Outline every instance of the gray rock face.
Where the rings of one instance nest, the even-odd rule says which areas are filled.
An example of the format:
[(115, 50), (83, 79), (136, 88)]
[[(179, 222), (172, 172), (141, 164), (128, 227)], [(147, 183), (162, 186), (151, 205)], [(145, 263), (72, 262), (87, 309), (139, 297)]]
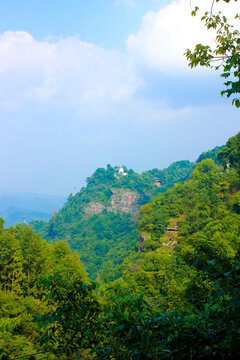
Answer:
[(100, 203), (90, 203), (84, 208), (84, 212), (88, 214), (97, 214), (102, 212), (106, 207), (106, 206)]
[(128, 213), (135, 213), (139, 208), (138, 201), (140, 196), (137, 192), (128, 190), (120, 189), (111, 189), (112, 194), (111, 199), (111, 206), (106, 206), (101, 203), (96, 203), (92, 202), (90, 203), (84, 208), (84, 212), (87, 214), (96, 214), (100, 213), (105, 209), (109, 212), (116, 212), (118, 211)]
[(145, 242), (146, 240), (151, 239), (151, 234), (146, 232), (142, 232), (140, 233), (139, 234), (139, 243), (140, 251), (143, 252), (145, 251)]
[(129, 191), (118, 189), (120, 190), (112, 190), (113, 195), (111, 197), (111, 207), (108, 208), (108, 211), (112, 211), (116, 212), (117, 211), (121, 211), (127, 213), (132, 213), (136, 212), (139, 208), (138, 203), (139, 198), (139, 194), (137, 192), (133, 191)]

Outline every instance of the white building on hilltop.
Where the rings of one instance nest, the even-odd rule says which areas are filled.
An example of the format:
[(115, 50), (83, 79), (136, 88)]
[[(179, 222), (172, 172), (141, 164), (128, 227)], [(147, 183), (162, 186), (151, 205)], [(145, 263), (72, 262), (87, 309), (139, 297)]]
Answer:
[(127, 171), (126, 173), (123, 167), (118, 167), (116, 168), (115, 177), (119, 178), (121, 176), (127, 176), (128, 175)]

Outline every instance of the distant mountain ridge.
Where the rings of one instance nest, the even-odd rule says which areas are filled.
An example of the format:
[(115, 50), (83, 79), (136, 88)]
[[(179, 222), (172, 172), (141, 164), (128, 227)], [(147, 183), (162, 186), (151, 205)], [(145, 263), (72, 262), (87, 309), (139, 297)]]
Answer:
[(48, 221), (51, 217), (54, 210), (59, 210), (63, 205), (66, 200), (66, 197), (62, 196), (41, 194), (12, 192), (0, 190), (0, 217), (3, 217), (6, 223), (6, 226), (14, 225), (18, 223), (26, 221), (28, 223), (31, 221), (40, 219)]

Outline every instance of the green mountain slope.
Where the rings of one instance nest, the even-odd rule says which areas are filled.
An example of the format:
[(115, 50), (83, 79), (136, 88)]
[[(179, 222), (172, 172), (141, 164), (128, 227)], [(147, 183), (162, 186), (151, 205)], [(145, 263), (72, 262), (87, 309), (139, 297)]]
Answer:
[(207, 159), (211, 159), (218, 165), (220, 164), (220, 160), (217, 157), (218, 152), (223, 149), (224, 146), (216, 146), (214, 149), (206, 151), (206, 152), (201, 153), (199, 157), (196, 162), (198, 163), (202, 161), (203, 160)]
[(135, 258), (138, 254), (137, 216), (140, 206), (148, 202), (154, 196), (172, 186), (177, 182), (183, 182), (191, 174), (194, 164), (188, 161), (178, 161), (162, 171), (156, 169), (139, 174), (124, 167), (113, 167), (108, 165), (106, 169), (102, 168), (97, 169), (93, 175), (87, 179), (87, 186), (82, 188), (80, 192), (75, 195), (70, 195), (65, 205), (48, 223), (41, 221), (31, 222), (33, 228), (49, 241), (67, 240), (71, 248), (78, 251), (90, 277), (96, 279), (98, 275), (106, 281), (112, 280), (120, 275), (124, 268), (124, 258), (129, 257)]
[(183, 307), (200, 310), (211, 296), (216, 296), (219, 291), (228, 296), (229, 289), (225, 285), (227, 281), (226, 276), (230, 276), (239, 266), (240, 234), (240, 196), (239, 157), (240, 133), (229, 141), (233, 146), (224, 147), (219, 153), (218, 158), (223, 158), (229, 165), (225, 171), (214, 163), (210, 158), (199, 162), (193, 172), (192, 178), (181, 185), (176, 186), (159, 195), (151, 202), (141, 207), (140, 218), (138, 224), (138, 230), (140, 234), (140, 242), (143, 255), (125, 274), (124, 279), (128, 284), (143, 291), (146, 295), (150, 304), (164, 311), (172, 310), (178, 307)]

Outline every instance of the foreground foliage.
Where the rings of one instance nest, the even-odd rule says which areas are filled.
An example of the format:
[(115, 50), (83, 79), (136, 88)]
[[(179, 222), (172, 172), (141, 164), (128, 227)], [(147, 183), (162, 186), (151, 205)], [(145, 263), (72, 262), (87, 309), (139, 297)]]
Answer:
[[(215, 47), (213, 48), (208, 45), (198, 44), (195, 47), (194, 52), (188, 49), (185, 54), (189, 62), (189, 66), (192, 68), (198, 66), (210, 67), (216, 70), (222, 69), (221, 77), (225, 80), (224, 84), (226, 89), (221, 91), (221, 95), (225, 95), (229, 97), (233, 96), (232, 104), (239, 108), (240, 106), (240, 99), (238, 95), (240, 92), (240, 40), (239, 24), (235, 27), (229, 23), (226, 15), (219, 11), (215, 11), (215, 7), (218, 2), (226, 3), (235, 2), (232, 0), (211, 0), (209, 3), (209, 9), (206, 9), (201, 18), (208, 30), (211, 29), (215, 31)], [(196, 7), (191, 13), (195, 17), (200, 8)], [(235, 21), (240, 19), (238, 11), (235, 15)]]
[(71, 252), (69, 246), (64, 242), (55, 243), (50, 245), (43, 240), (28, 226), (18, 226), (5, 229), (3, 220), (1, 221), (0, 234), (0, 354), (2, 354), (2, 359), (6, 358), (13, 359), (22, 357), (24, 360), (26, 355), (37, 354), (33, 359), (55, 359), (55, 356), (52, 357), (43, 350), (40, 345), (40, 339), (41, 333), (34, 319), (37, 315), (42, 314), (51, 309), (45, 300), (46, 291), (38, 284), (38, 280), (41, 274), (49, 274), (54, 273), (67, 281), (71, 279), (87, 282), (88, 278), (78, 255)]

